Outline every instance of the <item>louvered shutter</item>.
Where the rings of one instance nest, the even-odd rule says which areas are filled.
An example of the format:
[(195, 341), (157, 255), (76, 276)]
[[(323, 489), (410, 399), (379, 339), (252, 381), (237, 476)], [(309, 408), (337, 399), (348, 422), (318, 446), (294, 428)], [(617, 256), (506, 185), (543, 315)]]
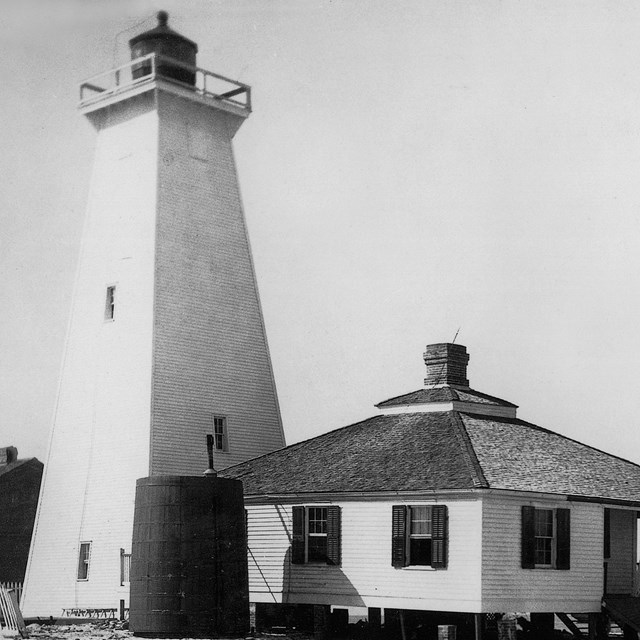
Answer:
[(447, 564), (447, 507), (443, 505), (437, 505), (432, 507), (432, 555), (431, 566), (434, 568), (446, 568)]
[(304, 564), (305, 560), (305, 507), (299, 506), (294, 506), (292, 510), (293, 522), (293, 530), (292, 545), (291, 562), (294, 564)]
[(556, 509), (556, 569), (563, 570), (570, 570), (570, 509)]
[(527, 569), (533, 569), (535, 566), (535, 508), (531, 506), (522, 506), (522, 522), (521, 545), (521, 567)]
[(406, 524), (407, 508), (402, 505), (394, 505), (392, 508), (392, 565), (397, 568), (406, 567)]
[(337, 506), (329, 506), (327, 510), (327, 564), (334, 565), (340, 565), (341, 561), (341, 509)]

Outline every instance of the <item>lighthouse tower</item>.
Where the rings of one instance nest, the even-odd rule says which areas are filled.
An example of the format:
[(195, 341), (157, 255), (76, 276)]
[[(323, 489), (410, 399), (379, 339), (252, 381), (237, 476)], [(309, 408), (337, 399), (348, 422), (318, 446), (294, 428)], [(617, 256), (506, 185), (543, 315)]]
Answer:
[(132, 62), (82, 84), (80, 110), (97, 130), (97, 147), (60, 384), (22, 603), (25, 615), (61, 615), (62, 611), (111, 609), (128, 603), (128, 562), (130, 555), (136, 478), (153, 475), (200, 475), (207, 466), (206, 436), (213, 436), (215, 468), (220, 469), (284, 446), (283, 432), (233, 158), (232, 138), (251, 110), (249, 87), (196, 67), (197, 45), (167, 27), (167, 13), (160, 12), (157, 27), (130, 40)]

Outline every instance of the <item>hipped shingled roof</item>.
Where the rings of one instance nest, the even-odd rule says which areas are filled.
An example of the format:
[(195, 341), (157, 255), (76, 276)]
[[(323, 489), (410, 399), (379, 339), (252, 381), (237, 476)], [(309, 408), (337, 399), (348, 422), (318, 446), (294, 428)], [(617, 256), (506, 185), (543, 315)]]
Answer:
[(222, 471), (220, 476), (243, 480), (246, 495), (317, 493), (428, 491), (487, 488), (558, 494), (615, 501), (640, 502), (640, 466), (516, 418), (504, 418), (452, 411), (409, 413), (377, 416), (288, 447)]
[(397, 492), (435, 492), (451, 490), (493, 489), (568, 495), (574, 498), (640, 504), (640, 466), (516, 418), (516, 405), (471, 389), (467, 379), (468, 355), (464, 346), (451, 343), (428, 344), (424, 357), (427, 373), (425, 388), (377, 404), (382, 414), (224, 470), (220, 476), (243, 480), (245, 495), (254, 496), (315, 493), (324, 494)]

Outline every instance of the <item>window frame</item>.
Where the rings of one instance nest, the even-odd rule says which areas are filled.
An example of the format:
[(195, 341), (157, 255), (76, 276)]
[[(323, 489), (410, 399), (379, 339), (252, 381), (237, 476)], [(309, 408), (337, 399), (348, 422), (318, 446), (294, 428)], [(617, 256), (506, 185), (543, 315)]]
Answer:
[(104, 322), (115, 322), (116, 291), (116, 284), (111, 284), (106, 287), (105, 303), (104, 314)]
[[(534, 524), (535, 556), (534, 568), (543, 568), (550, 569), (554, 568), (556, 564), (557, 548), (557, 526), (555, 509), (551, 508), (536, 508), (534, 512)], [(551, 528), (551, 536), (545, 535), (540, 535), (538, 528), (540, 522), (537, 517), (543, 513), (547, 513), (551, 514), (550, 522)], [(545, 549), (541, 551), (538, 546), (539, 540), (549, 540), (549, 551)], [(539, 553), (549, 553), (550, 563), (539, 562)]]
[[(211, 422), (213, 442), (213, 451), (220, 453), (229, 453), (229, 441), (228, 434), (229, 430), (228, 426), (229, 422), (227, 416), (218, 414), (213, 414)], [(216, 433), (217, 421), (222, 421), (222, 434)], [(221, 447), (218, 446), (219, 434), (221, 441)]]
[[(305, 564), (327, 564), (328, 530), (328, 506), (305, 506)], [(319, 540), (323, 540), (323, 553), (324, 559), (318, 558), (314, 558), (310, 559), (310, 544), (312, 538)], [(311, 531), (312, 513), (316, 516), (317, 511), (321, 513), (320, 517), (313, 517), (313, 523), (321, 523), (321, 527), (325, 531)]]
[[(92, 545), (92, 541), (80, 541), (79, 546), (77, 572), (77, 581), (81, 582), (85, 582), (89, 580), (90, 566)], [(83, 555), (83, 549), (87, 550)], [(82, 573), (85, 575), (81, 575), (81, 569)]]

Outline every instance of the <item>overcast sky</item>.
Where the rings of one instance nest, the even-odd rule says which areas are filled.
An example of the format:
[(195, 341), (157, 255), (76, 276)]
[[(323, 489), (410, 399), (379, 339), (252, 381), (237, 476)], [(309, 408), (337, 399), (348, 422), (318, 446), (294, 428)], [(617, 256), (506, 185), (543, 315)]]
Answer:
[(234, 146), (287, 441), (291, 443), (376, 414), (375, 402), (422, 387), (424, 375), (422, 353), (426, 344), (456, 339), (470, 351), (470, 386), (519, 404), (519, 417), (640, 463), (640, 3), (633, 1), (546, 1), (356, 0), (219, 0), (155, 2), (123, 0), (4, 0), (0, 25), (0, 108), (2, 128), (0, 155), (0, 446), (16, 444), (22, 456), (44, 457), (55, 397), (96, 134), (76, 111), (78, 82), (126, 61), (128, 37), (155, 25), (154, 11), (168, 9), (172, 27), (199, 44), (199, 66), (252, 85), (255, 111), (236, 136)]

